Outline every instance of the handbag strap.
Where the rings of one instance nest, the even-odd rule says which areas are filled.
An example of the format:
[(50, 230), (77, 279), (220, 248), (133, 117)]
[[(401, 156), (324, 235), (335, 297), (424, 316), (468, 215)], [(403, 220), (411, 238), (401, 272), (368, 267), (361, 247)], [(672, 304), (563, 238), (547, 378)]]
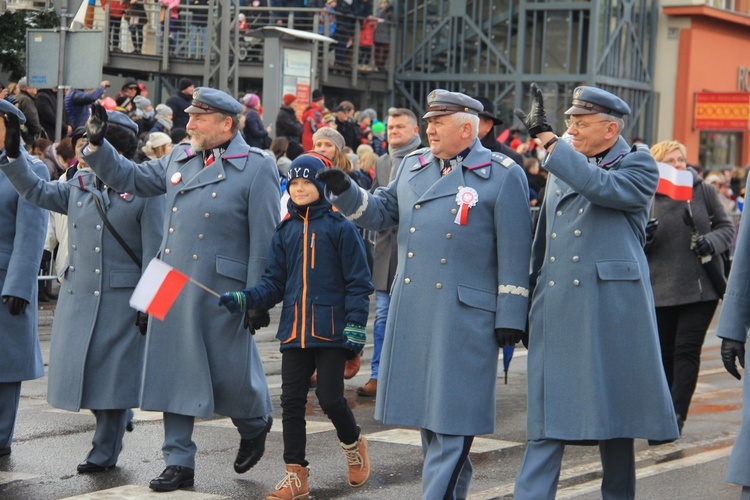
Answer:
[(117, 241), (133, 261), (139, 268), (142, 268), (142, 262), (133, 251), (126, 243), (113, 226), (106, 216), (100, 201), (95, 194), (93, 197), (98, 212), (104, 224)]

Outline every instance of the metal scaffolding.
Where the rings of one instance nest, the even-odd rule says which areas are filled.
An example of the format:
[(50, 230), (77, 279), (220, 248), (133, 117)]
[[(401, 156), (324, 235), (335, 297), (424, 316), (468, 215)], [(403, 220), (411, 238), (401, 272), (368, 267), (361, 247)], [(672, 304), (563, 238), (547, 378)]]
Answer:
[(436, 87), (490, 98), (506, 124), (512, 124), (514, 108), (527, 108), (529, 84), (536, 81), (543, 90), (550, 118), (559, 130), (573, 89), (581, 84), (598, 86), (617, 94), (629, 103), (634, 112), (626, 124), (625, 136), (653, 137), (656, 102), (653, 87), (654, 48), (658, 10), (658, 0), (538, 1), (528, 0), (404, 0), (400, 3), (396, 47), (402, 56), (395, 69), (396, 102), (416, 110), (423, 110), (427, 94)]

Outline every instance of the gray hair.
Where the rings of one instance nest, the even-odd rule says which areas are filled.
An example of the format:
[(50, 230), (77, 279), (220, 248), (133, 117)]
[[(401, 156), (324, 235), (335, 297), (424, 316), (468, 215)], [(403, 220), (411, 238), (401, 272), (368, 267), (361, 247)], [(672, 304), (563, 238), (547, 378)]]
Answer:
[(599, 117), (600, 116), (615, 123), (618, 127), (618, 134), (621, 134), (625, 127), (625, 122), (624, 118), (614, 116), (609, 114), (603, 113), (599, 113)]
[(18, 81), (17, 85), (20, 91), (21, 90), (26, 90), (28, 87), (26, 75)]
[(480, 121), (479, 116), (471, 113), (463, 112), (456, 112), (451, 115), (456, 125), (461, 125), (467, 123), (471, 125), (472, 129), (472, 135), (471, 139), (472, 141), (477, 138), (478, 134), (478, 129)]

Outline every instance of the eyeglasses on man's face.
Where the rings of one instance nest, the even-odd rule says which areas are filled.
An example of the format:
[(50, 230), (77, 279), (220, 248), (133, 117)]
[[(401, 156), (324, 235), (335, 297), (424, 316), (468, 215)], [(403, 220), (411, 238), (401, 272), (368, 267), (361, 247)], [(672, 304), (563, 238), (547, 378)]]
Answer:
[(568, 129), (581, 130), (585, 129), (591, 125), (598, 123), (610, 122), (613, 120), (607, 120), (607, 119), (590, 122), (578, 121), (577, 120), (565, 119), (565, 124)]

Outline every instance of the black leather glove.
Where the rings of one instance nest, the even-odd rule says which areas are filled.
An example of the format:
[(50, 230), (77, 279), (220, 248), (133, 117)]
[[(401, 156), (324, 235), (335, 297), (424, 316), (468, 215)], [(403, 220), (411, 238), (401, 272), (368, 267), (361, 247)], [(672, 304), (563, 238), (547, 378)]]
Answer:
[(695, 253), (700, 256), (706, 256), (714, 254), (714, 249), (713, 245), (710, 240), (705, 237), (706, 236), (700, 235), (691, 245), (691, 250)]
[(267, 310), (261, 310), (249, 309), (245, 311), (244, 322), (244, 328), (248, 329), (254, 336), (255, 331), (270, 325), (270, 316)]
[(147, 332), (148, 320), (148, 314), (138, 311), (137, 314), (135, 324), (138, 328), (140, 333), (144, 336)]
[(741, 375), (737, 369), (735, 360), (738, 359), (742, 368), (745, 369), (745, 344), (736, 340), (726, 339), (722, 339), (721, 349), (720, 350), (723, 363), (726, 370), (734, 377), (739, 380), (741, 379)]
[(2, 302), (7, 305), (9, 313), (13, 316), (20, 315), (24, 313), (28, 303), (27, 301), (21, 298), (13, 296), (2, 296)]
[(554, 131), (548, 122), (544, 108), (542, 91), (538, 87), (536, 83), (532, 83), (530, 87), (531, 91), (531, 108), (528, 114), (517, 108), (514, 110), (514, 114), (522, 121), (527, 128), (531, 137), (535, 139), (539, 133)]
[(652, 244), (655, 237), (655, 234), (658, 228), (659, 220), (655, 218), (652, 218), (648, 220), (645, 230), (646, 242), (645, 240), (644, 250), (648, 250)]
[(106, 132), (108, 124), (108, 116), (104, 107), (100, 104), (95, 103), (91, 107), (91, 115), (86, 124), (86, 133), (89, 143), (95, 146), (100, 146), (103, 142)]
[(21, 125), (18, 116), (13, 113), (6, 113), (3, 117), (6, 131), (5, 133), (4, 148), (8, 157), (14, 159), (20, 157), (21, 153)]
[(513, 346), (518, 343), (522, 339), (523, 331), (514, 329), (504, 328), (496, 328), (494, 331), (497, 342), (500, 347)]
[(315, 178), (325, 184), (329, 191), (335, 195), (339, 195), (348, 189), (350, 185), (350, 180), (348, 175), (338, 168), (322, 169), (317, 174)]

